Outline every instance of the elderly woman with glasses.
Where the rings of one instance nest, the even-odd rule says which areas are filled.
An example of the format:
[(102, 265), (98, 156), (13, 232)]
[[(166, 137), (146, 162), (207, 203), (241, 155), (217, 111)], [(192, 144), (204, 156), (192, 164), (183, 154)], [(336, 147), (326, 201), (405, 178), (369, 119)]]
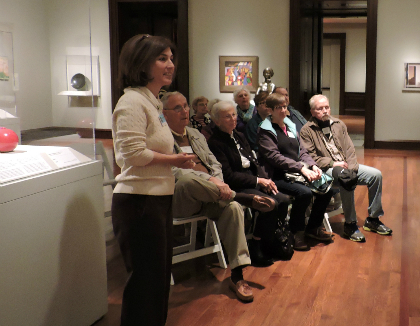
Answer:
[(233, 96), (234, 100), (237, 105), (237, 123), (236, 130), (240, 131), (244, 134), (246, 125), (251, 118), (255, 115), (257, 111), (254, 105), (250, 104), (251, 97), (250, 90), (244, 86), (234, 91)]
[(266, 99), (269, 95), (269, 91), (261, 91), (255, 96), (254, 100), (257, 110), (257, 112), (247, 124), (245, 130), (245, 135), (252, 150), (258, 153), (257, 134), (257, 130), (260, 124), (269, 114), (269, 110), (266, 104)]
[[(305, 177), (307, 181), (311, 182), (321, 178), (322, 172), (308, 153), (305, 148), (301, 146), (299, 138), (295, 128), (288, 125), (290, 121), (284, 120), (287, 116), (287, 101), (285, 97), (275, 93), (268, 96), (266, 100), (266, 104), (269, 109), (271, 116), (263, 121), (258, 131), (257, 137), (259, 157), (268, 174), (274, 181), (278, 190), (286, 194), (294, 197), (290, 218), (290, 228), (294, 236), (295, 241), (294, 250), (310, 250), (305, 240), (305, 236), (311, 237), (321, 241), (331, 242), (332, 234), (326, 232), (321, 226), (324, 216), (325, 211), (333, 194), (331, 188), (325, 195), (313, 194), (309, 187), (301, 183), (288, 181), (284, 173), (299, 173)], [(305, 213), (312, 200), (313, 196), (315, 197), (308, 223), (305, 229)]]
[(222, 169), (224, 180), (232, 190), (243, 193), (253, 194), (263, 196), (269, 196), (274, 199), (276, 203), (276, 207), (272, 212), (260, 213), (256, 222), (253, 237), (249, 242), (249, 250), (252, 263), (261, 266), (270, 264), (270, 258), (266, 253), (276, 251), (266, 247), (271, 245), (271, 238), (277, 226), (278, 218), (282, 221), (286, 218), (289, 201), (289, 197), (279, 192), (275, 184), (267, 175), (259, 164), (244, 135), (235, 129), (237, 125), (237, 120), (236, 109), (232, 102), (222, 101), (213, 106), (211, 113), (212, 120), (217, 126), (214, 131), (208, 142), (210, 149), (217, 159), (222, 165)]

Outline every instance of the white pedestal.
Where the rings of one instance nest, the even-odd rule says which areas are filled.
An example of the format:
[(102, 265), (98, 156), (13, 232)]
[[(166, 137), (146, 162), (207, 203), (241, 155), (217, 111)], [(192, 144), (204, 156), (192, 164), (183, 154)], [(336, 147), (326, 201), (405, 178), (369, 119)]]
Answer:
[[(103, 223), (102, 163), (97, 161), (87, 161), (79, 164), (6, 183), (0, 184), (0, 315), (0, 325), (17, 326), (25, 325), (38, 326), (79, 326), (90, 325), (107, 313), (107, 287), (105, 241)], [(17, 146), (28, 151), (34, 146)]]

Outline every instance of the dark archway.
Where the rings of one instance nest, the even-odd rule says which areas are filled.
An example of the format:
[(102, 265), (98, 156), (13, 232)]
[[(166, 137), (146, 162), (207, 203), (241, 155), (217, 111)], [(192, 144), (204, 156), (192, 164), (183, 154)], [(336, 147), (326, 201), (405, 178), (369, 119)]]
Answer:
[(168, 37), (176, 44), (178, 53), (178, 64), (176, 78), (168, 90), (178, 90), (189, 99), (189, 79), (188, 36), (188, 0), (109, 0), (110, 38), (111, 83), (112, 103), (112, 110), (114, 110), (116, 104), (123, 91), (117, 87), (118, 61), (120, 51), (124, 43), (131, 37), (138, 34), (148, 34)]

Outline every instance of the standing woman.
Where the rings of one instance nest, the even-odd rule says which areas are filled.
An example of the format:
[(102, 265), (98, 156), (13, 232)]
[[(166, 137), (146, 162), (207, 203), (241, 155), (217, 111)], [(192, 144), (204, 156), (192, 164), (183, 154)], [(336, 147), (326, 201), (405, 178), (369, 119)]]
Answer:
[[(305, 236), (311, 237), (321, 241), (331, 241), (331, 234), (326, 232), (321, 226), (323, 221), (325, 211), (333, 194), (332, 188), (324, 195), (313, 194), (308, 186), (295, 182), (288, 181), (285, 177), (285, 172), (300, 173), (310, 182), (320, 179), (322, 175), (322, 172), (308, 153), (305, 148), (300, 145), (300, 140), (297, 133), (286, 125), (284, 121), (287, 115), (287, 102), (285, 97), (275, 93), (267, 97), (266, 104), (270, 111), (271, 117), (266, 119), (262, 122), (258, 131), (258, 143), (259, 157), (269, 176), (274, 182), (280, 192), (294, 197), (290, 217), (290, 228), (294, 236), (295, 243), (294, 250), (310, 250), (305, 240)], [(315, 197), (308, 223), (305, 228), (305, 211), (310, 204), (313, 196)]]
[(121, 320), (121, 325), (165, 325), (168, 309), (172, 255), (172, 227), (171, 204), (174, 187), (174, 178), (171, 172), (171, 165), (185, 168), (192, 167), (193, 155), (173, 154), (173, 136), (162, 114), (162, 105), (157, 96), (163, 86), (171, 84), (175, 70), (173, 59), (175, 52), (173, 44), (167, 38), (145, 35), (137, 35), (128, 40), (124, 45), (119, 58), (118, 75), (119, 86), (124, 89), (124, 94), (119, 100), (113, 113), (112, 130), (116, 162), (122, 171), (116, 178), (117, 182), (112, 199), (112, 218), (114, 230), (119, 244), (126, 268), (130, 274), (123, 293)]

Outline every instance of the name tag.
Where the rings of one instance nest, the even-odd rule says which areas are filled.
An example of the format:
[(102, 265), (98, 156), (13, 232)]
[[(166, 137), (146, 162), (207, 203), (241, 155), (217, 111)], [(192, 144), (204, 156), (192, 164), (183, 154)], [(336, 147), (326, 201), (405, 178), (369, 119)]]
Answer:
[(184, 146), (180, 147), (183, 153), (193, 154), (194, 153), (191, 146)]
[(162, 126), (168, 126), (168, 125), (164, 116), (163, 113), (160, 113), (159, 115), (159, 119)]
[(287, 130), (288, 137), (291, 138), (295, 138), (294, 134), (292, 132), (288, 131)]

